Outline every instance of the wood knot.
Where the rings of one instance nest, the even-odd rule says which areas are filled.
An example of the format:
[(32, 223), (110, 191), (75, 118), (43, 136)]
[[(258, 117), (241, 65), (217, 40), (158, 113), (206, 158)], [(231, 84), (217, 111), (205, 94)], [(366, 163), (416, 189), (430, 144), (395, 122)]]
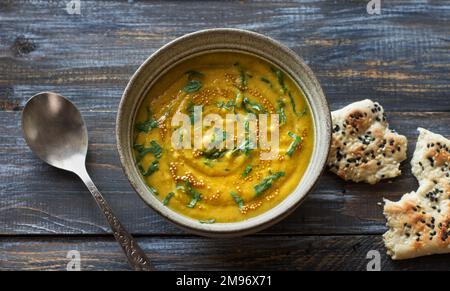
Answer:
[(13, 44), (11, 45), (11, 49), (14, 55), (19, 56), (25, 55), (30, 53), (35, 50), (36, 50), (37, 46), (32, 40), (23, 36), (18, 36), (15, 40)]
[(14, 101), (14, 91), (12, 87), (8, 87), (4, 88), (0, 87), (0, 111), (18, 111), (22, 109), (20, 105), (17, 101)]

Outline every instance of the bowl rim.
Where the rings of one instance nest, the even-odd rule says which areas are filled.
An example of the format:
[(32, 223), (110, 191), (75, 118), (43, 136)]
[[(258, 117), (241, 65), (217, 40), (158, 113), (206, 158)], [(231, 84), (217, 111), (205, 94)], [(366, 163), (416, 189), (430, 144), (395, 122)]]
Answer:
[[(252, 31), (233, 28), (211, 28), (197, 31), (183, 35), (165, 44), (150, 55), (138, 68), (131, 77), (122, 95), (118, 109), (116, 120), (116, 143), (123, 172), (135, 191), (141, 199), (161, 216), (183, 229), (195, 234), (212, 237), (231, 237), (244, 235), (256, 232), (271, 226), (280, 221), (293, 212), (305, 199), (317, 183), (326, 167), (326, 161), (329, 154), (331, 142), (331, 114), (328, 102), (323, 92), (321, 85), (312, 71), (302, 58), (289, 48), (283, 44), (267, 36)], [(284, 198), (281, 202), (265, 212), (246, 220), (235, 222), (207, 224), (202, 224), (195, 220), (185, 216), (165, 206), (161, 207), (162, 203), (145, 188), (152, 199), (147, 199), (142, 190), (136, 183), (145, 183), (140, 175), (133, 174), (127, 166), (126, 147), (122, 145), (128, 141), (122, 139), (122, 124), (131, 118), (124, 115), (125, 100), (141, 74), (151, 62), (166, 51), (184, 41), (212, 33), (233, 33), (268, 42), (273, 46), (278, 48), (289, 57), (294, 59), (299, 66), (305, 71), (310, 82), (313, 82), (319, 96), (314, 96), (325, 110), (326, 114), (322, 117), (326, 123), (325, 130), (328, 134), (324, 135), (325, 149), (321, 161), (322, 165), (311, 174), (312, 183), (303, 190), (303, 194), (294, 200), (277, 213), (272, 213), (291, 196), (297, 192), (313, 161), (314, 151), (311, 155), (309, 163), (295, 190)], [(131, 123), (133, 124), (138, 109), (146, 94), (152, 85), (156, 81), (177, 64), (186, 60), (190, 56), (185, 56), (180, 60), (170, 63), (169, 69), (160, 71), (153, 81), (146, 83), (147, 88), (141, 90), (141, 96), (137, 97)], [(276, 65), (282, 68), (305, 94), (306, 101), (311, 109), (313, 108), (308, 93), (288, 71), (279, 64), (285, 63), (280, 60)], [(241, 53), (251, 53), (273, 64), (273, 61), (253, 51), (248, 52), (242, 49)], [(209, 53), (215, 49), (205, 49), (204, 51), (195, 53), (199, 55)], [(318, 121), (313, 116), (313, 123), (315, 128)], [(314, 146), (317, 147), (317, 135)], [(228, 50), (224, 47), (223, 51)]]

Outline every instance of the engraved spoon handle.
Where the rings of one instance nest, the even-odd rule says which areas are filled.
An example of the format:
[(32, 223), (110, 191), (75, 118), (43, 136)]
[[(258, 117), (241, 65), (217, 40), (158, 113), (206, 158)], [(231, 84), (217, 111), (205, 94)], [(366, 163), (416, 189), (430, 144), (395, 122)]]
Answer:
[(96, 201), (96, 202), (102, 211), (111, 227), (115, 238), (122, 248), (132, 268), (137, 271), (148, 271), (155, 270), (142, 249), (139, 246), (133, 237), (127, 232), (114, 213), (95, 185), (84, 167), (84, 169), (78, 174), (89, 190)]

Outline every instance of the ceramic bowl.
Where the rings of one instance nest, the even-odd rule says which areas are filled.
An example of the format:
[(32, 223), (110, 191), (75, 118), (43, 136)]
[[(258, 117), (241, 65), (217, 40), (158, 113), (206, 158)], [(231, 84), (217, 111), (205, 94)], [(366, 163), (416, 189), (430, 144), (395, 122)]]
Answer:
[[(161, 215), (182, 228), (196, 234), (215, 237), (238, 236), (253, 233), (268, 227), (281, 220), (294, 211), (301, 203), (317, 181), (325, 167), (331, 139), (331, 121), (329, 108), (325, 97), (318, 81), (311, 70), (297, 54), (282, 44), (266, 36), (245, 30), (220, 28), (204, 30), (188, 34), (178, 38), (167, 44), (152, 54), (137, 70), (133, 75), (124, 92), (119, 106), (116, 124), (117, 146), (124, 172), (135, 190), (147, 204)], [(132, 147), (133, 126), (136, 114), (140, 105), (149, 89), (162, 75), (175, 65), (187, 59), (197, 55), (214, 51), (233, 51), (255, 55), (278, 66), (287, 74), (301, 87), (305, 94), (313, 116), (315, 136), (315, 144), (309, 165), (301, 180), (294, 191), (275, 207), (260, 215), (241, 222), (205, 224), (201, 224), (195, 220), (177, 213), (162, 204), (147, 188), (134, 162)]]

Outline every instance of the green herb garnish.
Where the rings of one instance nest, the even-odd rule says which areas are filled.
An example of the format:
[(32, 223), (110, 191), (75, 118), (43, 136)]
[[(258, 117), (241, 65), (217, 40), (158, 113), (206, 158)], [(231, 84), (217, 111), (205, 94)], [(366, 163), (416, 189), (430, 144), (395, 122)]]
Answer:
[(243, 100), (243, 104), (244, 108), (247, 112), (256, 114), (256, 115), (260, 113), (265, 113), (266, 111), (264, 107), (260, 104), (259, 103), (250, 101), (247, 97), (244, 97)]
[(203, 162), (205, 165), (212, 168), (213, 166), (212, 162), (213, 162), (211, 159), (207, 158), (205, 158)]
[(190, 101), (187, 106), (186, 110), (190, 119), (191, 123), (192, 124), (193, 124), (197, 121), (196, 118), (197, 116), (195, 114), (195, 106), (199, 106), (201, 107), (204, 105), (197, 105)]
[(220, 149), (216, 147), (213, 148), (205, 151), (202, 151), (201, 155), (203, 156), (207, 159), (218, 159), (224, 156), (227, 151), (227, 149), (223, 148), (224, 149)]
[(289, 90), (288, 94), (290, 101), (294, 114), (296, 114), (297, 115), (295, 102), (293, 97), (290, 91)]
[(182, 144), (184, 140), (184, 133), (180, 131), (179, 136), (179, 143)]
[(149, 120), (141, 123), (137, 123), (135, 127), (137, 131), (138, 130), (139, 131), (148, 133), (149, 132), (154, 128), (156, 128), (158, 127), (158, 123), (154, 120)]
[(249, 122), (247, 119), (244, 124), (245, 134), (245, 140), (237, 147), (233, 149), (232, 154), (234, 155), (238, 153), (239, 151), (245, 154), (245, 155), (249, 155), (252, 149), (256, 147), (255, 146), (249, 139), (249, 131), (250, 133), (249, 126)]
[(240, 76), (240, 83), (241, 89), (245, 88), (248, 84), (248, 78), (251, 77), (241, 65), (238, 62), (233, 65), (238, 69)]
[(243, 96), (243, 95), (239, 90), (236, 94), (235, 100), (234, 104), (235, 102), (235, 107), (239, 108), (242, 106)]
[(170, 200), (175, 194), (174, 192), (169, 192), (166, 197), (165, 197), (163, 201), (163, 205), (168, 205), (168, 204)]
[(305, 106), (303, 110), (301, 110), (303, 111), (299, 113), (298, 116), (301, 117), (305, 115), (306, 115), (307, 111), (307, 107)]
[(192, 187), (191, 183), (187, 182), (186, 183), (186, 187), (187, 193), (191, 195), (192, 197), (192, 198), (190, 202), (187, 206), (189, 208), (193, 208), (196, 206), (197, 202), (201, 200), (201, 194)]
[(289, 97), (290, 101), (294, 114), (298, 115), (296, 109), (295, 101), (293, 96), (291, 92), (289, 90), (285, 82), (284, 77), (284, 73), (280, 70), (272, 67), (271, 69), (272, 71), (276, 76), (279, 84), (281, 88), (282, 93), (285, 94), (287, 93)]
[(232, 191), (233, 192), (230, 192), (231, 195), (235, 201), (238, 205), (239, 209), (242, 209), (244, 206), (244, 201), (237, 193)]
[(288, 90), (288, 89), (284, 81), (284, 75), (282, 71), (273, 67), (271, 67), (272, 72), (276, 75), (278, 82), (282, 90), (283, 94), (285, 94)]
[(196, 92), (200, 90), (202, 86), (202, 82), (199, 80), (189, 80), (188, 82), (183, 89), (184, 92), (188, 93), (192, 93)]
[(185, 186), (179, 183), (177, 183), (176, 186), (176, 190), (180, 191), (185, 193), (186, 191), (186, 190)]
[(287, 120), (284, 108), (285, 107), (285, 103), (280, 99), (277, 100), (278, 105), (277, 112), (279, 116), (279, 120), (280, 124), (285, 124)]
[(213, 218), (205, 220), (199, 220), (199, 223), (204, 224), (212, 224), (216, 222), (217, 221)]
[(192, 93), (196, 92), (201, 89), (202, 85), (203, 85), (201, 80), (198, 80), (204, 77), (205, 76), (201, 73), (197, 71), (193, 70), (190, 70), (186, 72), (188, 80), (187, 84), (185, 86), (183, 89), (184, 92), (188, 93)]
[(192, 199), (188, 205), (186, 206), (189, 208), (194, 208), (196, 206), (197, 202), (201, 200), (201, 196), (197, 191), (196, 193), (192, 198)]
[(265, 178), (258, 184), (254, 186), (254, 191), (255, 189), (256, 196), (259, 196), (268, 189), (272, 186), (273, 182), (281, 177), (285, 176), (285, 172), (281, 171), (270, 175)]
[(261, 77), (260, 80), (265, 83), (271, 88), (273, 88), (273, 85), (271, 81), (264, 77)]
[(187, 106), (186, 110), (189, 116), (191, 123), (193, 124), (195, 121), (194, 109), (195, 105), (193, 102), (189, 102)]
[[(215, 131), (211, 142), (212, 148), (202, 151), (201, 154), (203, 156), (207, 159), (217, 159), (223, 157), (223, 156), (227, 151), (228, 150), (224, 148), (220, 148), (220, 144), (226, 140), (227, 136), (227, 135), (226, 131), (222, 131), (221, 132), (219, 128), (215, 128)], [(219, 134), (220, 136), (220, 131), (221, 133), (221, 138), (217, 139), (217, 135)]]
[(290, 145), (286, 153), (288, 156), (292, 156), (292, 155), (294, 152), (298, 147), (302, 140), (303, 139), (299, 136), (289, 131), (288, 134), (288, 135), (294, 139), (294, 140)]
[[(216, 147), (219, 147), (222, 142), (226, 141), (227, 137), (227, 132), (219, 129), (220, 128), (214, 128), (214, 133), (211, 142), (212, 145)], [(217, 135), (221, 135), (221, 136), (218, 140)]]
[(252, 171), (252, 165), (247, 165), (242, 174), (243, 177), (247, 177), (250, 172)]
[(150, 144), (152, 145), (149, 147), (143, 147), (145, 146), (139, 144), (135, 144), (134, 147), (138, 152), (138, 154), (137, 159), (136, 157), (137, 162), (141, 161), (143, 157), (149, 153), (151, 153), (158, 159), (161, 157), (162, 153), (162, 149), (160, 145), (154, 140), (152, 140)]
[(234, 109), (235, 105), (236, 105), (235, 100), (230, 100), (226, 102), (222, 101), (220, 101), (217, 103), (217, 107), (221, 109), (229, 110)]
[(154, 160), (148, 168), (147, 170), (144, 170), (142, 166), (139, 163), (138, 167), (140, 171), (143, 176), (149, 176), (158, 170), (159, 170), (159, 160)]
[(254, 145), (250, 140), (246, 139), (243, 143), (234, 149), (233, 148), (232, 154), (234, 155), (240, 152), (244, 153), (245, 155), (249, 155), (252, 150), (254, 147)]
[(148, 133), (149, 132), (153, 129), (158, 127), (158, 123), (157, 122), (153, 117), (151, 111), (149, 107), (147, 107), (147, 118), (144, 122), (138, 123), (136, 123), (135, 128), (135, 129), (139, 131)]

